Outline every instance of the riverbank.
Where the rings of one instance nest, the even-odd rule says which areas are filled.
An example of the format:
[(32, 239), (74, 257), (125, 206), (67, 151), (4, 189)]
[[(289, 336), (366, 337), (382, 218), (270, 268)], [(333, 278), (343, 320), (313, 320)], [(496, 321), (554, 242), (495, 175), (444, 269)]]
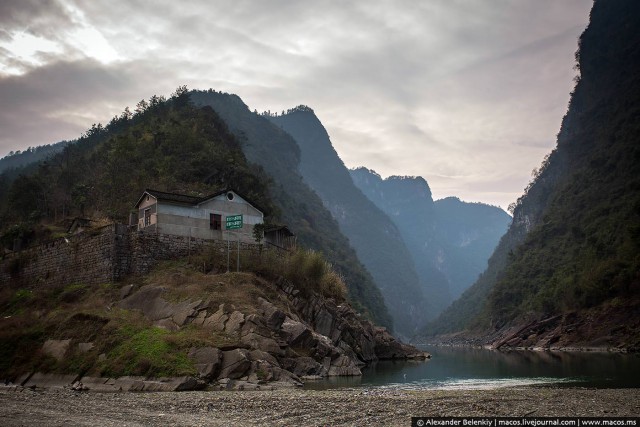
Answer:
[(169, 425), (174, 426), (248, 426), (265, 425), (272, 426), (363, 425), (409, 426), (411, 416), (608, 416), (640, 416), (640, 389), (596, 389), (541, 387), (521, 387), (486, 390), (431, 390), (409, 391), (374, 388), (340, 389), (318, 391), (299, 389), (284, 389), (269, 391), (235, 391), (156, 393), (90, 393), (56, 389), (42, 391), (22, 390), (0, 390), (0, 418), (3, 426), (35, 425), (64, 426), (74, 425), (127, 426)]
[(640, 349), (640, 317), (636, 315), (640, 308), (640, 296), (633, 296), (622, 300), (616, 299), (615, 303), (609, 302), (597, 307), (575, 311), (570, 311), (548, 317), (535, 319), (524, 322), (506, 325), (499, 330), (476, 329), (414, 338), (413, 345), (427, 345), (468, 346), (504, 350), (567, 351), (639, 353)]

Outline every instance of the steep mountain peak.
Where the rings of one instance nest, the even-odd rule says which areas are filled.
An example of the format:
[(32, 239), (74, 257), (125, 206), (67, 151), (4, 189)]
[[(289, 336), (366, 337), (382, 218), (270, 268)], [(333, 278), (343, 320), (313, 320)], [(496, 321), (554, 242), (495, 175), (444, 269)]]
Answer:
[(385, 199), (391, 203), (420, 203), (425, 204), (425, 207), (433, 204), (432, 194), (429, 186), (427, 182), (423, 177), (417, 176), (406, 176), (394, 175), (384, 179), (378, 173), (371, 169), (364, 167), (360, 167), (350, 170), (351, 175), (353, 180), (375, 204), (377, 198)]
[(394, 185), (397, 189), (403, 188), (406, 195), (412, 197), (416, 197), (428, 200), (432, 202), (432, 194), (429, 186), (426, 180), (420, 176), (401, 176), (396, 175), (388, 177), (385, 181), (390, 185)]
[[(295, 231), (300, 244), (325, 253), (331, 262), (345, 277), (352, 300), (362, 309), (370, 314), (379, 323), (390, 327), (392, 322), (379, 289), (375, 285), (369, 272), (364, 268), (346, 237), (340, 231), (338, 224), (320, 198), (308, 185), (309, 180), (300, 173), (306, 164), (306, 155), (302, 155), (301, 148), (289, 131), (285, 131), (281, 123), (277, 123), (273, 114), (262, 114), (239, 108), (243, 106), (229, 96), (210, 91), (193, 91), (190, 96), (195, 105), (208, 105), (218, 112), (238, 139), (248, 160), (263, 169), (274, 178), (270, 185), (270, 191), (274, 198), (282, 207), (281, 219)], [(306, 122), (316, 117), (308, 107), (300, 106), (295, 108), (295, 114), (277, 118), (288, 119), (298, 116)], [(326, 132), (320, 123), (313, 126), (314, 134), (327, 137)], [(332, 150), (331, 145), (320, 143), (311, 145), (322, 151)], [(342, 163), (331, 165), (339, 170)]]

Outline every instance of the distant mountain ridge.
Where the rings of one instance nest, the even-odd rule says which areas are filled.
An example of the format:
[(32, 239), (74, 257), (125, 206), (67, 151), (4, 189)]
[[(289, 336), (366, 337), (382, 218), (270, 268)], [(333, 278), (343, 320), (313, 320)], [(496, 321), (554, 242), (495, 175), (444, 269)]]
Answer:
[(354, 182), (364, 193), (394, 221), (401, 233), (411, 253), (425, 287), (425, 292), (435, 303), (439, 307), (438, 314), (474, 282), (486, 266), (487, 260), (511, 221), (507, 213), (496, 207), (480, 203), (471, 203), (463, 202), (454, 197), (433, 201), (432, 194), (427, 182), (421, 177), (394, 176), (384, 179), (374, 171), (364, 168), (357, 168), (350, 171)]

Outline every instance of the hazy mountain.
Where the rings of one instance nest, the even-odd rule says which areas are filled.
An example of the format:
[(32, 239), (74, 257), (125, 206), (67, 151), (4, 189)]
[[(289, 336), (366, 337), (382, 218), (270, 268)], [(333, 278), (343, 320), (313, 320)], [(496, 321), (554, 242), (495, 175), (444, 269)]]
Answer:
[(297, 234), (299, 242), (305, 246), (324, 252), (331, 262), (345, 277), (351, 300), (363, 310), (369, 313), (377, 323), (390, 327), (392, 323), (381, 293), (370, 274), (362, 264), (348, 240), (341, 232), (338, 224), (316, 193), (303, 180), (299, 170), (302, 159), (301, 151), (296, 142), (290, 135), (265, 117), (249, 110), (238, 96), (211, 91), (191, 91), (191, 100), (198, 105), (209, 105), (222, 117), (239, 140), (243, 151), (249, 161), (262, 167), (273, 179), (270, 188), (271, 197), (280, 209), (280, 218)]
[(495, 249), (500, 239), (507, 230), (512, 219), (506, 212), (497, 207), (481, 203), (471, 203), (462, 201), (454, 196), (435, 201), (436, 233), (442, 245), (444, 258), (438, 268), (445, 273), (449, 280), (452, 297), (456, 299), (478, 279), (479, 274), (486, 269), (488, 259)]
[(506, 230), (510, 221), (508, 214), (496, 207), (478, 203), (467, 203), (452, 197), (434, 202), (427, 182), (421, 177), (411, 177), (393, 176), (383, 180), (376, 172), (364, 168), (350, 170), (354, 183), (379, 207), (392, 219), (400, 231), (411, 253), (421, 279), (424, 284), (427, 297), (437, 303), (439, 313), (472, 284), (486, 267), (487, 260), (500, 238)]
[[(558, 334), (552, 338), (559, 342), (589, 342), (600, 339), (600, 345), (638, 345), (640, 326), (638, 303), (640, 291), (640, 147), (640, 31), (640, 2), (629, 0), (595, 0), (590, 23), (581, 36), (577, 67), (580, 74), (557, 140), (557, 146), (544, 161), (535, 178), (515, 207), (513, 223), (493, 255), (487, 270), (476, 284), (427, 329), (427, 333), (449, 332), (474, 326), (484, 334), (540, 319), (566, 319), (575, 325), (571, 328), (558, 326)], [(576, 326), (588, 322), (593, 333)], [(621, 321), (616, 317), (621, 313), (629, 314)], [(536, 335), (526, 328), (522, 333)], [(623, 323), (614, 328), (613, 322)]]
[(347, 169), (332, 146), (329, 136), (321, 123), (309, 107), (299, 106), (280, 116), (264, 115), (271, 121), (293, 136), (301, 151), (299, 170), (305, 181), (320, 197), (324, 205), (332, 214), (356, 251), (359, 258), (370, 272), (381, 290), (394, 321), (397, 331), (405, 335), (413, 335), (427, 320), (435, 316), (433, 302), (424, 298), (419, 280), (411, 257), (397, 228), (389, 218), (378, 208), (355, 186)]

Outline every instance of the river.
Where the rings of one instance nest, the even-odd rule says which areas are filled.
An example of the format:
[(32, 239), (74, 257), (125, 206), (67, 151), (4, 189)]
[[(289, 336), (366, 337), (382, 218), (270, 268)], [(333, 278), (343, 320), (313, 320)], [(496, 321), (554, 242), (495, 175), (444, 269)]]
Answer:
[(453, 389), (495, 388), (504, 386), (527, 385), (551, 385), (567, 387), (625, 388), (640, 387), (640, 355), (602, 352), (562, 352), (512, 351), (506, 352), (482, 349), (461, 347), (424, 347), (433, 357), (426, 362), (406, 361), (382, 361), (364, 369), (362, 377), (338, 377), (316, 382), (307, 383), (304, 387), (312, 389), (322, 389), (346, 387), (378, 387), (406, 389), (421, 389), (430, 388)]

